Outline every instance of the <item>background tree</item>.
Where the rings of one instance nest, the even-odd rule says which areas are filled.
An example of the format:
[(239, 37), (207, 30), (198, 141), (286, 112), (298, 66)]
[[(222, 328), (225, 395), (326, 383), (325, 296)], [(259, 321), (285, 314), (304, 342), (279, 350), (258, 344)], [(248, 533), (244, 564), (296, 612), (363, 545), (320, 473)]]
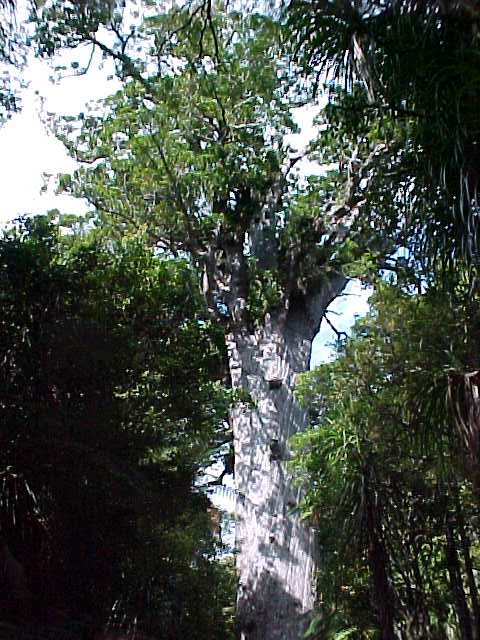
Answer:
[[(208, 500), (192, 487), (199, 468), (209, 462), (212, 449), (225, 439), (223, 425), (228, 399), (219, 387), (223, 334), (207, 320), (191, 269), (182, 259), (160, 259), (133, 236), (114, 246), (95, 236), (75, 242), (59, 236), (59, 227), (50, 225), (44, 217), (26, 222), (0, 242), (0, 290), (2, 295), (0, 405), (2, 428), (0, 530), (11, 554), (24, 568), (27, 592), (9, 599), (12, 589), (3, 580), (4, 619), (31, 625), (39, 633), (82, 634), (97, 624), (134, 625), (155, 637), (228, 637), (227, 619), (222, 610), (230, 605), (233, 583), (217, 561), (217, 547), (207, 511)], [(29, 598), (28, 619), (18, 620)]]
[(458, 377), (476, 377), (471, 371), (472, 359), (478, 351), (474, 330), (478, 323), (478, 295), (471, 296), (467, 286), (457, 286), (455, 298), (448, 298), (442, 286), (414, 295), (399, 291), (398, 287), (379, 282), (368, 318), (358, 322), (351, 339), (339, 347), (337, 359), (304, 376), (299, 391), (312, 414), (312, 429), (296, 437), (295, 469), (309, 486), (302, 513), (318, 526), (322, 560), (319, 574), (322, 616), (318, 622), (319, 637), (444, 638), (479, 638), (478, 583), (474, 568), (478, 547), (476, 480), (478, 465), (472, 446), (472, 434), (459, 416), (462, 402), (452, 401), (452, 382)]

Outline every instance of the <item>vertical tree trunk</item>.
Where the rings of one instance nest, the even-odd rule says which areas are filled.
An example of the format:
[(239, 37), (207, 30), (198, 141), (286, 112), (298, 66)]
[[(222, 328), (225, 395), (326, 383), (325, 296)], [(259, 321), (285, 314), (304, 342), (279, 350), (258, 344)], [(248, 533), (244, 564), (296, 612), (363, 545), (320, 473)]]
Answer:
[(252, 404), (242, 403), (232, 411), (235, 454), (235, 478), (237, 491), (236, 564), (239, 577), (239, 590), (237, 604), (237, 619), (238, 637), (242, 640), (299, 640), (307, 628), (315, 599), (316, 549), (314, 531), (293, 512), (301, 498), (301, 488), (293, 486), (291, 473), (285, 468), (288, 457), (288, 437), (306, 426), (306, 415), (296, 402), (293, 393), (296, 375), (308, 367), (314, 331), (331, 296), (324, 293), (308, 309), (302, 304), (300, 309), (291, 310), (286, 320), (275, 317), (268, 318), (264, 326), (252, 333), (243, 328), (232, 332), (228, 338), (229, 359), (233, 387), (250, 391)]
[(457, 526), (460, 538), (462, 552), (467, 582), (469, 590), (472, 614), (473, 632), (473, 636), (474, 640), (479, 640), (480, 636), (480, 611), (477, 586), (473, 564), (470, 551), (471, 547), (470, 540), (466, 528), (462, 508), (460, 501), (458, 488), (456, 485), (453, 490), (454, 494), (456, 516)]
[(373, 591), (373, 597), (378, 616), (381, 640), (394, 640), (394, 608), (392, 588), (390, 583), (388, 565), (388, 557), (382, 535), (381, 517), (375, 498), (374, 492), (367, 479), (365, 491), (366, 513), (366, 525), (368, 541), (368, 555)]
[(462, 574), (458, 557), (456, 538), (454, 528), (447, 511), (445, 524), (446, 546), (446, 554), (447, 568), (450, 580), (450, 585), (459, 625), (460, 640), (473, 640), (472, 626), (469, 609), (468, 608), (462, 580)]

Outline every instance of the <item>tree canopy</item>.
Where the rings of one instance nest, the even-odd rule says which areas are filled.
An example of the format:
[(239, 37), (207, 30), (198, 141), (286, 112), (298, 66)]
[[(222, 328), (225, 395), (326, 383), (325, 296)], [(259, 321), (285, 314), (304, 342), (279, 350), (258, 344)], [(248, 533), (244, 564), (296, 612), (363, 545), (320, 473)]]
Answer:
[[(72, 176), (62, 176), (60, 188), (88, 199), (105, 225), (118, 235), (131, 228), (143, 228), (149, 241), (165, 251), (185, 255), (203, 275), (203, 289), (211, 312), (226, 321), (260, 323), (268, 307), (284, 310), (287, 314), (291, 299), (317, 293), (336, 273), (339, 261), (332, 260), (331, 238), (337, 230), (326, 213), (335, 198), (327, 180), (314, 180), (303, 187), (291, 171), (303, 155), (292, 151), (283, 141), (285, 134), (296, 130), (291, 111), (297, 80), (284, 49), (285, 34), (279, 22), (259, 12), (246, 16), (218, 5), (206, 18), (202, 2), (148, 17), (125, 41), (111, 22), (116, 39), (109, 47), (79, 28), (78, 19), (60, 6), (42, 18), (52, 34), (57, 31), (47, 20), (56, 18), (59, 44), (75, 44), (80, 40), (103, 49), (119, 63), (119, 74), (125, 79), (124, 89), (106, 100), (103, 113), (59, 122), (58, 133), (75, 158), (86, 164)], [(43, 30), (38, 32), (40, 52), (49, 51)], [(119, 60), (118, 47), (124, 42), (124, 58)]]
[(479, 132), (477, 107), (479, 86), (478, 55), (478, 3), (474, 1), (442, 2), (434, 0), (427, 2), (406, 1), (372, 2), (291, 2), (287, 10), (287, 20), (293, 32), (292, 47), (300, 64), (316, 88), (324, 81), (331, 90), (331, 101), (327, 117), (330, 125), (327, 136), (336, 131), (338, 160), (348, 166), (349, 190), (364, 223), (370, 222), (382, 233), (403, 231), (422, 258), (442, 262), (464, 256), (475, 263), (478, 250), (477, 208), (478, 170), (477, 144)]

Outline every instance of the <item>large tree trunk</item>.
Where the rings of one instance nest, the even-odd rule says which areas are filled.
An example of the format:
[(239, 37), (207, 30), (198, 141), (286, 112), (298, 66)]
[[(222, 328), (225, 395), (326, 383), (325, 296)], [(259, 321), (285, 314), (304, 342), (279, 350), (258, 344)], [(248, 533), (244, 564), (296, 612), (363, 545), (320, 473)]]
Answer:
[[(240, 403), (232, 413), (235, 455), (235, 478), (237, 491), (236, 564), (239, 577), (237, 608), (238, 637), (242, 640), (299, 640), (307, 628), (315, 600), (316, 546), (314, 532), (294, 511), (301, 498), (301, 489), (292, 483), (292, 475), (286, 465), (288, 458), (288, 437), (306, 426), (306, 415), (296, 402), (293, 391), (297, 374), (308, 369), (312, 339), (325, 308), (332, 298), (332, 288), (327, 286), (321, 294), (312, 297), (307, 306), (303, 300), (292, 306), (286, 319), (274, 316), (267, 318), (264, 326), (252, 332), (239, 328), (231, 332), (228, 345), (231, 376), (234, 388), (242, 388), (250, 392), (252, 403)], [(343, 285), (343, 279), (338, 279), (335, 295)]]

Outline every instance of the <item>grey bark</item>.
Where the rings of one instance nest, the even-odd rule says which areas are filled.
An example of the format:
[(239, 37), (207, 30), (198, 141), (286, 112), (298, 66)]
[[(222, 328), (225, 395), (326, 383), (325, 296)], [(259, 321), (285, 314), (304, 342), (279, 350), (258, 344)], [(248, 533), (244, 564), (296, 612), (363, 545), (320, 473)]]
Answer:
[[(232, 386), (250, 392), (253, 403), (240, 403), (231, 413), (234, 439), (237, 500), (236, 511), (236, 565), (239, 581), (236, 618), (239, 640), (300, 640), (309, 624), (315, 601), (315, 579), (317, 555), (314, 531), (300, 519), (296, 511), (302, 496), (301, 488), (295, 485), (287, 465), (289, 437), (306, 427), (306, 416), (294, 398), (295, 377), (308, 368), (312, 341), (328, 304), (339, 294), (346, 281), (343, 275), (318, 264), (308, 278), (300, 278), (301, 261), (304, 256), (300, 241), (287, 252), (280, 253), (280, 227), (278, 213), (288, 186), (287, 176), (280, 173), (263, 194), (247, 188), (236, 194), (235, 225), (218, 231), (207, 255), (202, 255), (203, 288), (206, 300), (214, 316), (220, 316), (229, 328), (227, 343)], [(278, 272), (280, 259), (286, 260), (282, 295), (277, 309), (266, 316), (263, 326), (254, 329), (247, 305), (252, 268), (248, 261), (253, 260), (257, 271), (272, 270)], [(331, 234), (332, 244), (338, 238), (340, 222), (354, 206), (353, 193), (335, 214)], [(217, 211), (228, 211), (231, 204), (218, 198), (214, 206)], [(311, 233), (319, 235), (319, 230), (314, 227)]]
[(237, 491), (236, 560), (239, 582), (237, 605), (237, 627), (239, 640), (297, 640), (302, 637), (309, 623), (315, 600), (315, 574), (318, 561), (314, 530), (299, 518), (295, 510), (301, 499), (302, 489), (294, 484), (292, 475), (287, 466), (289, 437), (306, 426), (307, 415), (297, 404), (294, 393), (296, 375), (308, 368), (312, 340), (324, 311), (330, 301), (342, 288), (345, 280), (339, 275), (323, 287), (320, 293), (291, 302), (288, 313), (268, 316), (263, 326), (250, 333), (246, 328), (234, 328), (228, 336), (229, 363), (233, 387), (246, 389), (251, 395), (252, 403), (240, 403), (232, 412), (235, 455), (235, 478)]

